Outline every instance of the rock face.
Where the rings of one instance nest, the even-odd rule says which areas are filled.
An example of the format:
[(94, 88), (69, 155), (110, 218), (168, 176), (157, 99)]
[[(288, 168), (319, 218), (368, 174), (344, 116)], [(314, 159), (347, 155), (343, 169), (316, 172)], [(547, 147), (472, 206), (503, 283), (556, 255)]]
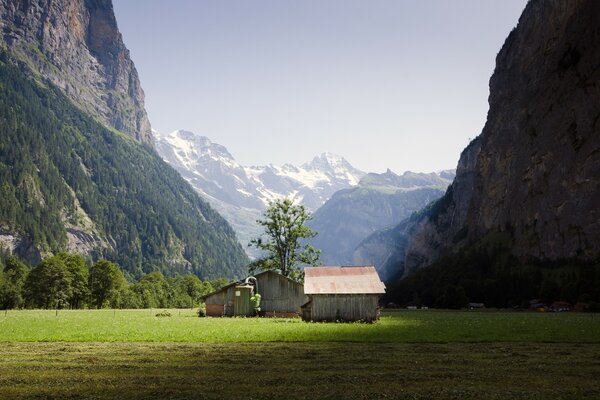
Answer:
[(539, 259), (592, 258), (600, 254), (600, 84), (600, 2), (589, 1), (532, 1), (525, 10), (516, 29), (511, 33), (497, 58), (496, 70), (490, 82), (490, 111), (482, 135), (482, 143), (475, 173), (475, 188), (466, 224), (471, 240), (488, 230), (500, 227), (513, 230), (515, 241), (514, 252), (520, 259), (534, 257)]
[(149, 146), (153, 145), (149, 121), (144, 108), (144, 94), (139, 81), (137, 72), (118, 30), (111, 0), (0, 0), (0, 44), (9, 48), (12, 54), (20, 60), (21, 69), (43, 80), (47, 79), (60, 88), (83, 110), (95, 116), (104, 124), (123, 132)]
[(512, 238), (512, 254), (522, 261), (592, 260), (600, 255), (600, 61), (600, 3), (595, 1), (550, 1), (534, 0), (529, 2), (520, 19), (517, 27), (511, 32), (497, 58), (495, 71), (490, 81), (489, 113), (482, 135), (462, 153), (455, 181), (444, 197), (430, 210), (404, 223), (404, 228), (388, 234), (398, 234), (398, 241), (386, 239), (382, 243), (394, 243), (397, 248), (390, 251), (388, 267), (398, 277), (402, 277), (466, 246), (475, 243), (485, 234), (492, 231), (509, 232)]

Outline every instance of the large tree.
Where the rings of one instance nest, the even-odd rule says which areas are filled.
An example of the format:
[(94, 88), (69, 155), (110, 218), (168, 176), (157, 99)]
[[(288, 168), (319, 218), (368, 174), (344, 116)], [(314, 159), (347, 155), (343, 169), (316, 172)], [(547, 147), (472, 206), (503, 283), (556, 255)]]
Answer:
[(121, 293), (126, 287), (126, 281), (119, 267), (113, 263), (103, 259), (101, 259), (94, 264), (90, 270), (89, 277), (89, 285), (91, 296), (91, 303), (97, 308), (101, 308), (109, 306), (115, 308), (119, 306), (119, 298)]
[(305, 225), (312, 217), (303, 204), (296, 204), (288, 198), (270, 203), (264, 214), (264, 218), (256, 222), (265, 228), (265, 237), (260, 237), (252, 240), (249, 244), (267, 252), (267, 256), (249, 265), (253, 269), (279, 269), (283, 275), (301, 280), (302, 274), (297, 264), (313, 265), (319, 263), (319, 251), (314, 249), (311, 245), (304, 241), (318, 234)]
[(0, 308), (5, 309), (19, 308), (23, 307), (24, 303), (23, 293), (25, 281), (29, 272), (29, 268), (15, 256), (9, 256), (5, 262), (3, 279), (0, 279)]
[(71, 276), (64, 262), (61, 258), (54, 256), (45, 259), (36, 267), (31, 271), (27, 277), (25, 284), (26, 299), (29, 306), (38, 308), (66, 308), (70, 306), (69, 301), (72, 295)]
[(88, 282), (89, 278), (89, 272), (86, 266), (86, 262), (82, 255), (78, 254), (63, 253), (58, 253), (57, 257), (61, 259), (65, 265), (70, 275), (71, 288), (70, 292), (70, 296), (68, 300), (70, 307), (76, 309), (83, 308), (89, 296)]

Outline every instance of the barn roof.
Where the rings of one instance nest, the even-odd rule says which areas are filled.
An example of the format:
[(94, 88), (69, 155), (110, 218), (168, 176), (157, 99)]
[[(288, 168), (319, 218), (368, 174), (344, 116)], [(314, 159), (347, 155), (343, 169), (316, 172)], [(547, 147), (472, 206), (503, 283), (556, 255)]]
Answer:
[(304, 267), (305, 277), (304, 288), (305, 294), (381, 294), (385, 293), (385, 286), (380, 279), (378, 274), (373, 266), (335, 266), (333, 267)]

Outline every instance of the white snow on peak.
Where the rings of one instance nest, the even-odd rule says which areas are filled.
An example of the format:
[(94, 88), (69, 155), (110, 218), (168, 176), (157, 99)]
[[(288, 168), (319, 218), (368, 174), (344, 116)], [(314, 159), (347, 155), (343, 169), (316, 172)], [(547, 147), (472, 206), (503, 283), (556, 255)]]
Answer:
[[(235, 206), (249, 207), (247, 203), (262, 204), (262, 208), (266, 207), (270, 201), (287, 197), (305, 201), (305, 206), (314, 211), (327, 200), (335, 191), (356, 185), (365, 173), (352, 167), (342, 156), (327, 152), (318, 155), (311, 161), (300, 166), (289, 164), (278, 166), (271, 164), (264, 166), (241, 166), (231, 155), (224, 146), (213, 142), (207, 137), (183, 130), (177, 130), (165, 136), (154, 130), (157, 152), (169, 163), (185, 176), (193, 176), (190, 182), (199, 192), (204, 193), (210, 198), (217, 198)], [(214, 193), (215, 189), (221, 193)]]

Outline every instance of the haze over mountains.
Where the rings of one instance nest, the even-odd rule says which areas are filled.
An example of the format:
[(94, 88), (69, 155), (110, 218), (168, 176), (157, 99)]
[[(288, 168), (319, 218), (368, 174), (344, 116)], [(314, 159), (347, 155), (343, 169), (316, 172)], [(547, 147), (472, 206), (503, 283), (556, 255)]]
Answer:
[[(337, 264), (350, 262), (350, 258), (352, 246), (374, 231), (394, 224), (441, 196), (454, 175), (453, 171), (427, 174), (407, 172), (400, 176), (388, 170), (385, 174), (366, 173), (355, 168), (341, 156), (330, 153), (322, 153), (301, 166), (286, 164), (282, 166), (241, 166), (224, 146), (213, 142), (208, 138), (188, 131), (178, 130), (166, 135), (153, 131), (156, 139), (155, 146), (161, 157), (181, 173), (183, 177), (231, 223), (243, 244), (261, 235), (262, 229), (256, 222), (271, 201), (288, 197), (303, 204), (311, 211), (316, 212), (310, 224), (319, 233), (314, 243), (323, 253), (323, 261)], [(338, 210), (341, 204), (351, 198), (360, 201), (346, 205), (346, 211)], [(341, 251), (334, 243), (347, 243), (351, 248)], [(356, 215), (352, 216), (347, 212), (347, 207), (351, 207)], [(257, 252), (248, 249), (250, 255), (257, 256)], [(341, 229), (340, 223), (347, 227), (352, 229)], [(357, 192), (349, 188), (361, 188)]]

